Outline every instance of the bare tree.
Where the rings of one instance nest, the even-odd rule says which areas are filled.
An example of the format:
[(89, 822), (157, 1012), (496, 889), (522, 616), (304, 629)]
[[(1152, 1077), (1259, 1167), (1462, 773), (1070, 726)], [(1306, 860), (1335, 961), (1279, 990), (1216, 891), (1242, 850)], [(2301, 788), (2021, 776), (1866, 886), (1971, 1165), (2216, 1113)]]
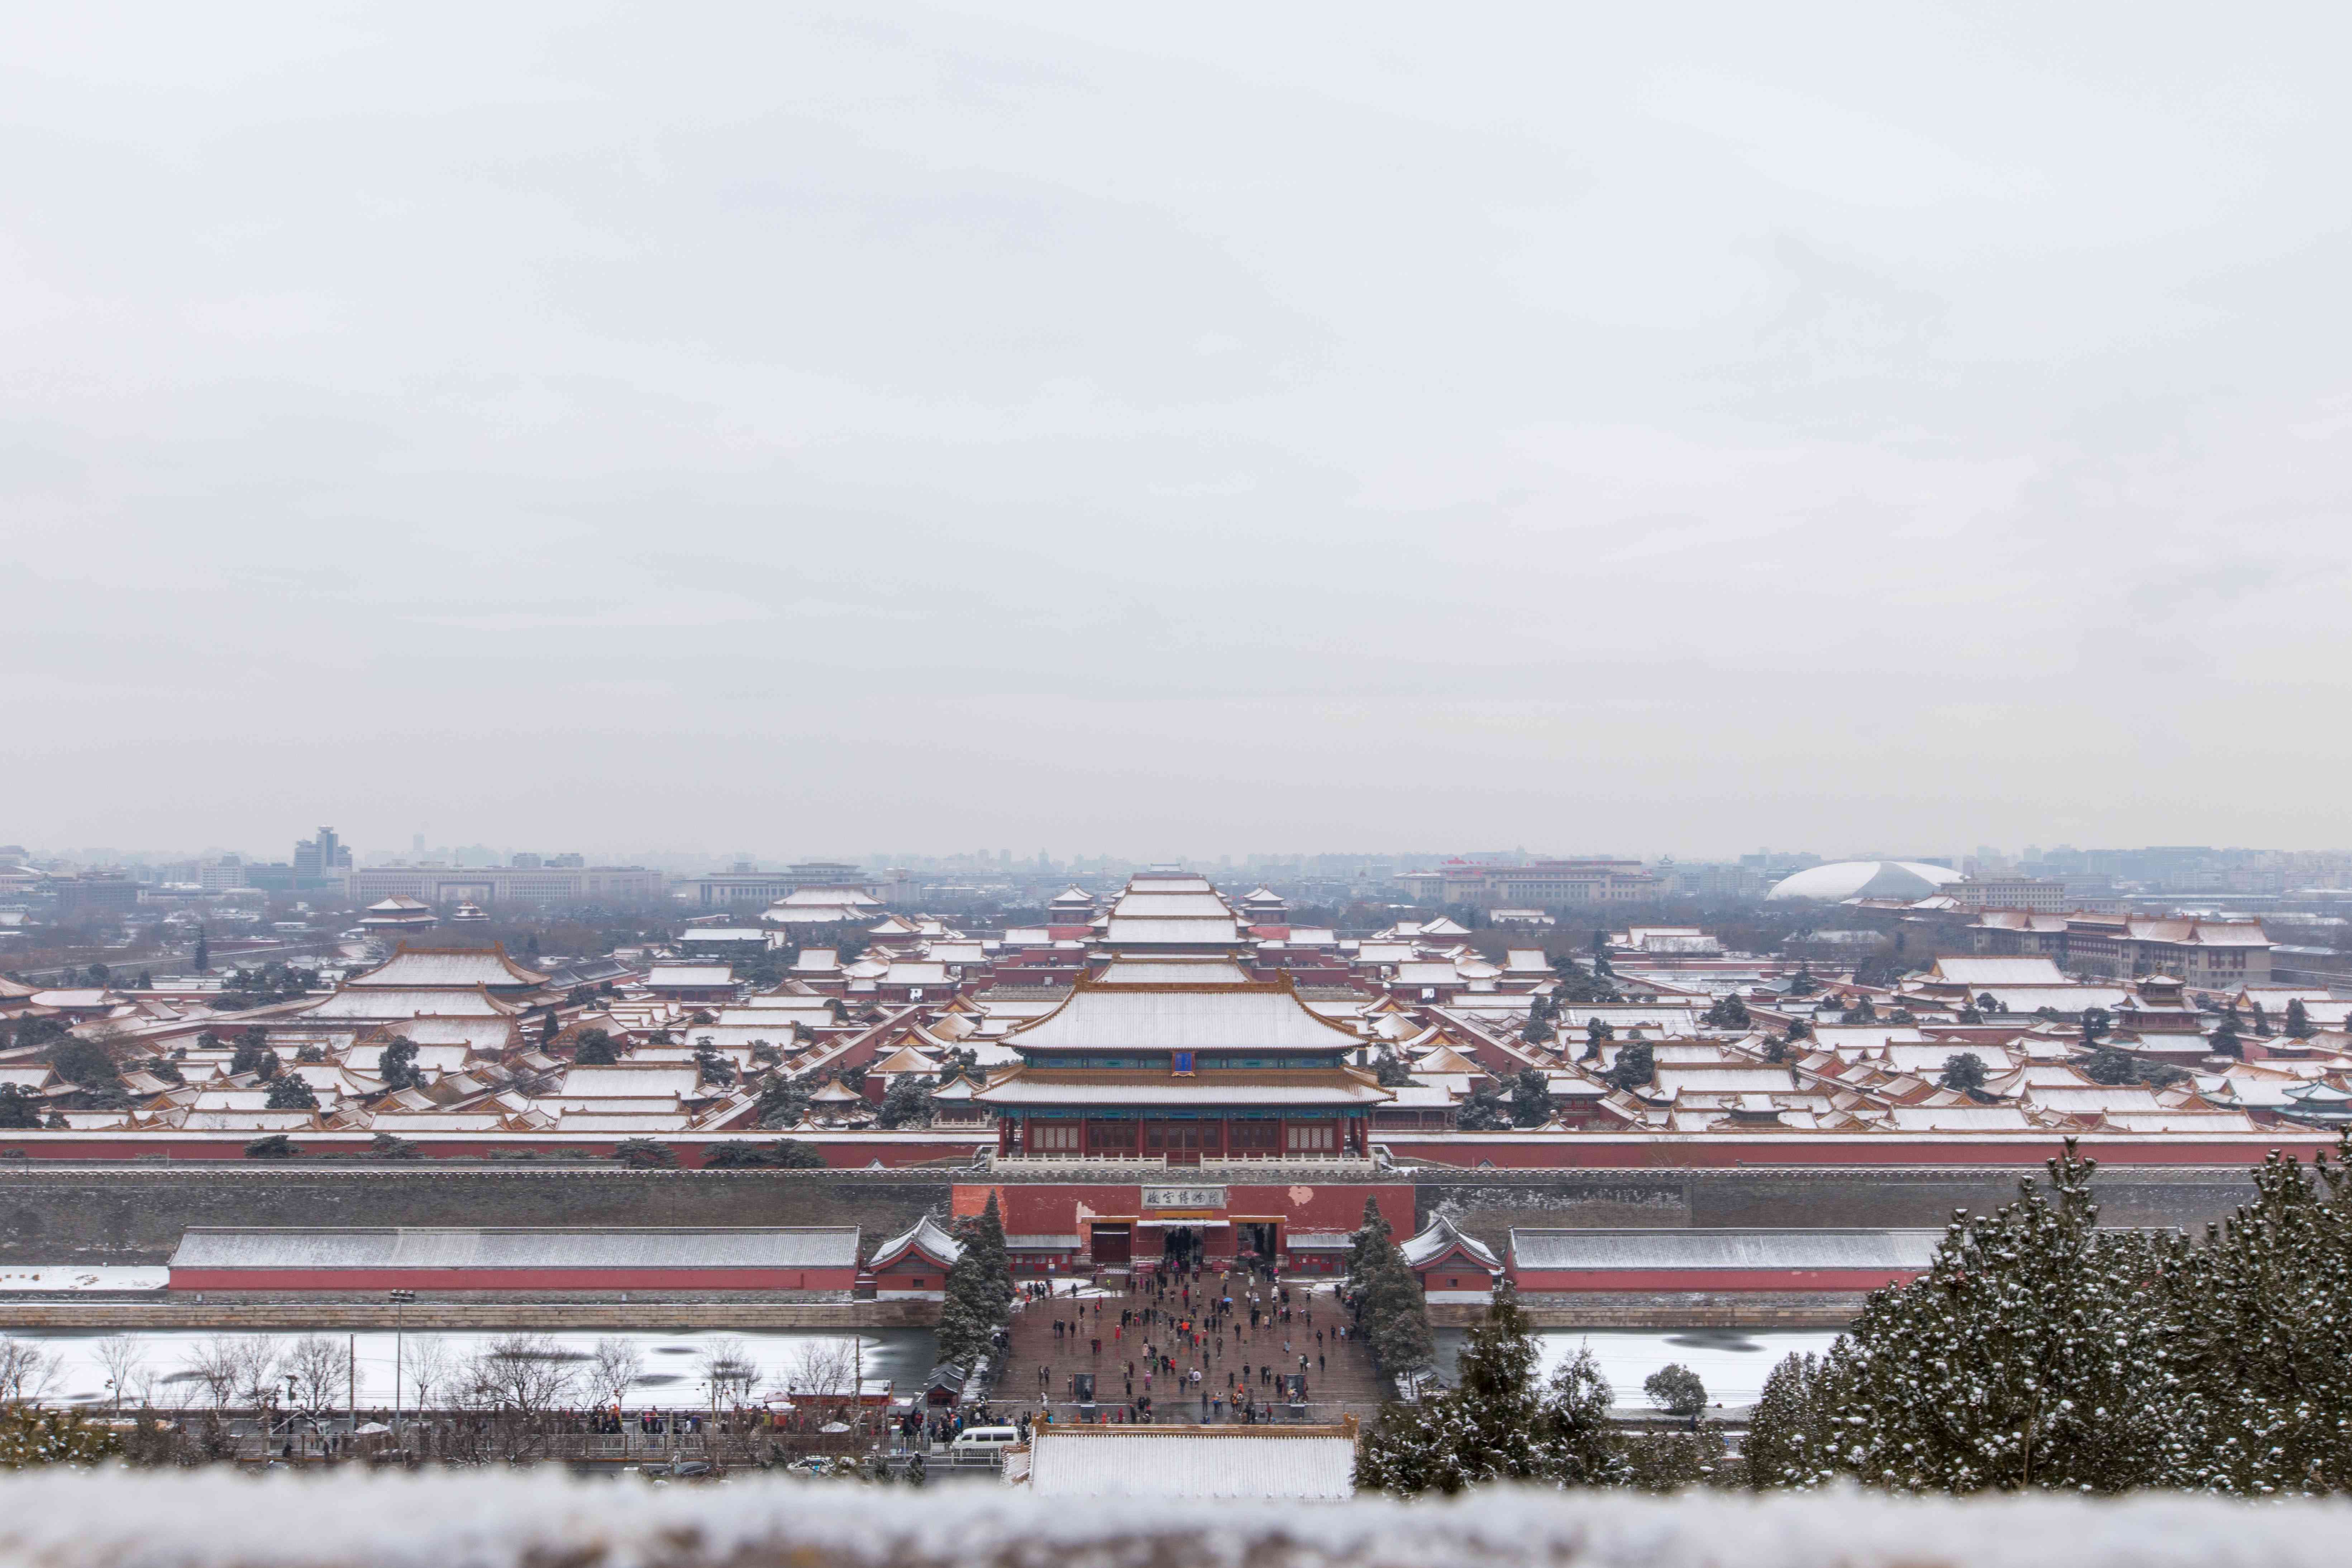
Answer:
[(348, 1346), (325, 1336), (311, 1334), (298, 1340), (284, 1352), (281, 1373), (289, 1382), (291, 1405), (312, 1420), (343, 1407), (352, 1394)]
[(712, 1391), (714, 1404), (720, 1405), (740, 1405), (747, 1401), (762, 1375), (744, 1341), (735, 1336), (722, 1336), (711, 1342), (702, 1355), (702, 1372)]
[(232, 1402), (257, 1410), (276, 1405), (279, 1400), (281, 1377), (278, 1352), (274, 1342), (263, 1335), (224, 1341), (227, 1348)]
[(142, 1341), (130, 1334), (115, 1334), (100, 1339), (93, 1347), (97, 1359), (107, 1374), (118, 1409), (127, 1395), (142, 1408), (150, 1403), (148, 1392), (152, 1381), (147, 1352)]
[(420, 1334), (406, 1339), (403, 1369), (414, 1392), (413, 1405), (420, 1413), (431, 1411), (435, 1390), (439, 1390), (446, 1401), (458, 1372), (455, 1359), (446, 1344), (436, 1335)]
[(0, 1334), (0, 1401), (14, 1403), (37, 1403), (48, 1391), (62, 1367), (62, 1358), (37, 1342)]
[(796, 1401), (847, 1400), (855, 1393), (856, 1360), (853, 1345), (847, 1341), (830, 1338), (816, 1338), (800, 1341), (789, 1361), (783, 1377), (785, 1392)]
[(223, 1336), (216, 1336), (195, 1348), (187, 1358), (183, 1376), (174, 1380), (184, 1382), (190, 1392), (181, 1404), (191, 1403), (200, 1394), (206, 1407), (216, 1411), (232, 1405), (238, 1393), (237, 1341)]
[(596, 1393), (604, 1403), (618, 1405), (624, 1402), (627, 1394), (643, 1373), (644, 1357), (635, 1342), (624, 1338), (601, 1338), (595, 1344), (588, 1374)]
[(488, 1421), (497, 1448), (509, 1460), (530, 1457), (542, 1449), (552, 1412), (576, 1396), (579, 1378), (566, 1353), (547, 1335), (515, 1335), (498, 1338), (468, 1362), (463, 1382), (466, 1403)]

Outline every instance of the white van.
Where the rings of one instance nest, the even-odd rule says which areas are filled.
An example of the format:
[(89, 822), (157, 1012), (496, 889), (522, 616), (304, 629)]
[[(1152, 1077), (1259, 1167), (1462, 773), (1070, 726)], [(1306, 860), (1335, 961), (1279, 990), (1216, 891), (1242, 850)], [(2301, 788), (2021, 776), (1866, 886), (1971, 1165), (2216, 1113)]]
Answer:
[(1017, 1427), (1007, 1426), (981, 1426), (969, 1428), (956, 1436), (950, 1446), (950, 1456), (957, 1458), (1001, 1455), (1003, 1450), (1020, 1442)]

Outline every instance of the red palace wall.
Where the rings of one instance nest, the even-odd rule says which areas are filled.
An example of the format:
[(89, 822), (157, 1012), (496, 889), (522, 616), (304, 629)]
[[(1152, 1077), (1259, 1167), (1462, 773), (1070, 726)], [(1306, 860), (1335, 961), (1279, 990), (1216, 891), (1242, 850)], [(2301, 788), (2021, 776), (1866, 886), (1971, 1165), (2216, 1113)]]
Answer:
[[(1276, 1223), (1278, 1245), (1286, 1250), (1294, 1233), (1349, 1233), (1360, 1226), (1366, 1198), (1372, 1198), (1396, 1235), (1410, 1236), (1415, 1228), (1415, 1190), (1410, 1184), (1222, 1184), (1176, 1173), (1167, 1182), (1145, 1184), (959, 1184), (953, 1190), (952, 1213), (959, 1217), (981, 1213), (992, 1193), (997, 1197), (1002, 1223), (1008, 1236), (1078, 1236), (1081, 1257), (1089, 1249), (1095, 1224), (1131, 1226), (1131, 1258), (1147, 1263), (1160, 1257), (1160, 1247), (1142, 1222), (1164, 1215), (1198, 1215), (1227, 1222), (1201, 1227), (1207, 1257), (1230, 1258), (1235, 1253), (1237, 1224)], [(1226, 1199), (1222, 1208), (1192, 1210), (1146, 1209), (1141, 1200), (1146, 1187), (1222, 1187)]]
[(877, 1289), (886, 1290), (919, 1290), (938, 1291), (944, 1289), (948, 1269), (947, 1265), (911, 1253), (887, 1267), (874, 1271), (873, 1278)]

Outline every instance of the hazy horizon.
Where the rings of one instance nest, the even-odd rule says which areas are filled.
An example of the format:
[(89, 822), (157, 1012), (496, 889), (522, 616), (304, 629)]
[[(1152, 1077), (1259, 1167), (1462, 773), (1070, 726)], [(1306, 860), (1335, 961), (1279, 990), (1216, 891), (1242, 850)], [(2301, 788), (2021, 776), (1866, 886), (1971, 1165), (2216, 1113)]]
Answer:
[(0, 118), (16, 196), (0, 216), (0, 553), (14, 589), (0, 630), (12, 764), (0, 840), (36, 846), (241, 845), (277, 859), (322, 821), (362, 849), (434, 842), (781, 858), (889, 842), (1201, 860), (1450, 841), (1727, 858), (1764, 846), (1966, 856), (1979, 844), (2326, 846), (2340, 841), (2351, 530), (2352, 371), (2347, 369), (2344, 13), (2292, 6), (2251, 27), (2185, 6), (1448, 11), (1371, 5), (1129, 12), (1068, 5), (672, 9), (240, 5), (26, 9), (0, 25)]

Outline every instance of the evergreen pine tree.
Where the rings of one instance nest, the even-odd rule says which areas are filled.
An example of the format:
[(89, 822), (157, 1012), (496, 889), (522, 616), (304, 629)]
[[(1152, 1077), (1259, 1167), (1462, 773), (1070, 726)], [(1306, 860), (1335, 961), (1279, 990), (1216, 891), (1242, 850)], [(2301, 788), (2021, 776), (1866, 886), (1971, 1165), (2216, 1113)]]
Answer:
[(1652, 1047), (1644, 1042), (1636, 1041), (1624, 1047), (1619, 1053), (1615, 1062), (1604, 1076), (1604, 1081), (1614, 1089), (1630, 1091), (1651, 1083), (1654, 1077), (1654, 1054)]
[(932, 1079), (927, 1074), (908, 1072), (893, 1075), (884, 1095), (877, 1120), (882, 1127), (890, 1129), (929, 1125), (934, 1113)]
[(1370, 1290), (1381, 1248), (1385, 1245), (1392, 1245), (1392, 1231), (1374, 1198), (1367, 1195), (1359, 1226), (1352, 1238), (1347, 1256), (1347, 1281), (1350, 1295), (1362, 1296)]
[(1524, 1128), (1540, 1127), (1551, 1120), (1553, 1109), (1549, 1084), (1543, 1072), (1531, 1066), (1522, 1069), (1515, 1078), (1510, 1102), (1513, 1124)]
[(1372, 1322), (1369, 1343), (1383, 1373), (1392, 1380), (1416, 1379), (1430, 1370), (1435, 1360), (1435, 1339), (1427, 1310), (1425, 1292), (1398, 1247), (1388, 1247), (1371, 1291)]
[(994, 1318), (1001, 1324), (1008, 1321), (1015, 1294), (1009, 1257), (1009, 1251), (996, 1193), (992, 1190), (979, 1216), (971, 1222), (964, 1238), (966, 1247), (979, 1253), (981, 1276), (989, 1285), (986, 1299)]
[(1357, 1486), (1407, 1496), (1433, 1491), (1451, 1496), (1482, 1482), (1544, 1480), (1554, 1472), (1544, 1439), (1545, 1414), (1534, 1377), (1539, 1352), (1531, 1326), (1507, 1279), (1497, 1289), (1485, 1321), (1470, 1333), (1458, 1360), (1458, 1386), (1410, 1405), (1390, 1405), (1359, 1449)]
[[(2252, 1496), (2341, 1491), (2352, 1487), (2352, 1173), (2321, 1155), (2309, 1169), (2275, 1151), (2255, 1170), (2256, 1201), (2207, 1232), (2203, 1247), (2177, 1248), (2167, 1281), (2189, 1411), (2178, 1425), (2184, 1453), (2173, 1484)], [(2339, 1153), (2352, 1160), (2352, 1131), (2339, 1135)]]
[(1735, 994), (1727, 994), (1717, 999), (1705, 1015), (1703, 1021), (1710, 1026), (1729, 1029), (1745, 1029), (1750, 1026), (1750, 1016), (1743, 1000)]
[(1428, 1321), (1425, 1296), (1375, 1201), (1368, 1196), (1361, 1223), (1349, 1251), (1349, 1282), (1351, 1298), (1356, 1301), (1367, 1347), (1384, 1373), (1392, 1380), (1413, 1377), (1428, 1367), (1434, 1359), (1434, 1336)]
[(232, 1075), (256, 1075), (265, 1083), (276, 1077), (279, 1064), (274, 1051), (270, 1049), (265, 1032), (257, 1026), (247, 1028), (240, 1037), (232, 1055), (230, 1071)]
[(193, 960), (194, 971), (199, 974), (208, 973), (210, 965), (210, 953), (208, 935), (203, 927), (199, 927)]
[(319, 1102), (315, 1091), (300, 1074), (289, 1071), (282, 1074), (272, 1081), (266, 1103), (268, 1110), (318, 1110)]
[(2309, 1017), (2307, 1009), (2300, 997), (2289, 999), (2285, 1013), (2284, 1032), (2286, 1036), (2298, 1039), (2308, 1039), (2314, 1035), (2315, 1029)]
[(778, 1072), (770, 1076), (763, 1083), (755, 1108), (761, 1128), (785, 1128), (796, 1126), (806, 1118), (811, 1102), (809, 1092), (804, 1086)]
[(1627, 1466), (1626, 1484), (1647, 1492), (1672, 1493), (1700, 1486), (1721, 1486), (1734, 1478), (1723, 1426), (1710, 1422), (1698, 1424), (1692, 1431), (1654, 1433), (1624, 1446)]
[(1670, 1415), (1687, 1416), (1696, 1415), (1706, 1407), (1706, 1394), (1703, 1382), (1696, 1373), (1680, 1363), (1671, 1363), (1647, 1377), (1643, 1385), (1644, 1394), (1658, 1408)]
[(1509, 1110), (1492, 1083), (1485, 1083), (1473, 1089), (1455, 1110), (1455, 1124), (1458, 1130), (1480, 1131), (1502, 1130), (1513, 1125)]
[(1614, 1394), (1588, 1344), (1559, 1367), (1549, 1382), (1541, 1413), (1539, 1433), (1546, 1475), (1567, 1486), (1622, 1485), (1628, 1473), (1623, 1446), (1609, 1419)]
[(1981, 1058), (1973, 1053), (1956, 1053), (1946, 1058), (1937, 1081), (1942, 1088), (1952, 1090), (1972, 1093), (1982, 1091), (1986, 1079), (1985, 1067)]
[(416, 1083), (420, 1076), (414, 1063), (420, 1050), (415, 1043), (404, 1037), (395, 1037), (383, 1047), (378, 1060), (378, 1076), (387, 1090), (405, 1089)]
[(2153, 1286), (2159, 1261), (2156, 1244), (2136, 1232), (2097, 1232), (2089, 1181), (2095, 1166), (2079, 1158), (2070, 1139), (2063, 1155), (2051, 1162), (2048, 1194), (2028, 1177), (2018, 1201), (1985, 1219), (1956, 1216), (1926, 1276), (1872, 1294), (1852, 1332), (1833, 1346), (1822, 1379), (1842, 1420), (1840, 1466), (1867, 1483), (1895, 1489), (1964, 1492), (2037, 1487), (2108, 1492), (2150, 1484), (2171, 1468), (2179, 1408), (2164, 1313)]
[(1790, 1354), (1769, 1373), (1751, 1413), (1749, 1429), (1742, 1447), (1748, 1483), (1756, 1489), (1810, 1489), (1831, 1481), (1837, 1474), (1837, 1426), (1822, 1397), (1822, 1361), (1812, 1354)]
[(969, 1369), (991, 1351), (996, 1332), (1008, 1322), (1013, 1294), (1007, 1251), (995, 1195), (992, 1191), (982, 1214), (959, 1221), (954, 1229), (961, 1249), (945, 1279), (945, 1298), (938, 1337), (940, 1358)]

